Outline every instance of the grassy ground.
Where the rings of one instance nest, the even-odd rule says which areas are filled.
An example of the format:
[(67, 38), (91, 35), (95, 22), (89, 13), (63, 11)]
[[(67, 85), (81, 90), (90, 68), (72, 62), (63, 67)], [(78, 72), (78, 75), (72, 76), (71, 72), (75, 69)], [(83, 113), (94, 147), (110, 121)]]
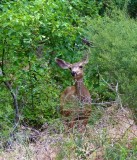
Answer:
[(0, 156), (0, 160), (111, 160), (136, 160), (137, 154), (137, 125), (135, 124), (131, 110), (126, 108), (122, 109), (115, 105), (111, 106), (111, 107), (104, 109), (100, 107), (95, 108), (94, 116), (92, 113), (89, 123), (83, 131), (81, 132), (74, 128), (68, 131), (64, 126), (61, 120), (57, 120), (49, 124), (45, 124), (41, 130), (35, 130), (31, 128), (25, 127), (21, 127), (19, 132), (16, 135), (16, 141), (12, 141), (12, 145), (5, 150), (1, 150)]

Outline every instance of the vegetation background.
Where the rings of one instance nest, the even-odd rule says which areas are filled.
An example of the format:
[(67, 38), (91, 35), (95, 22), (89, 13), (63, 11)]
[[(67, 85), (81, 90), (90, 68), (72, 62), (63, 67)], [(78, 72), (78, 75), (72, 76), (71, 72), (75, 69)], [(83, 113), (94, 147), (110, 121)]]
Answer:
[(65, 87), (72, 84), (71, 77), (67, 71), (63, 72), (56, 64), (54, 59), (57, 57), (64, 59), (70, 62), (77, 62), (88, 51), (90, 61), (86, 68), (85, 81), (87, 88), (89, 88), (94, 103), (103, 101), (108, 102), (117, 100), (117, 93), (112, 91), (110, 87), (118, 86), (118, 91), (122, 104), (131, 108), (134, 112), (135, 120), (137, 117), (137, 45), (137, 0), (48, 0), (1, 0), (0, 3), (0, 87), (0, 142), (0, 147), (3, 148), (3, 146), (12, 133), (16, 131), (18, 125), (30, 126), (35, 128), (39, 128), (47, 122), (50, 122), (59, 117), (59, 96)]

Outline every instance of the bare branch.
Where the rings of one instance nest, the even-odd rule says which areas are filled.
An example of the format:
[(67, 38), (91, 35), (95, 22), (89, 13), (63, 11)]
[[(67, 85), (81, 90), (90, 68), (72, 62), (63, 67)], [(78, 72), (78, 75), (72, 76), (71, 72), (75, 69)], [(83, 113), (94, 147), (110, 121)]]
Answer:
[(119, 88), (118, 81), (115, 87), (114, 88), (102, 77), (103, 76), (99, 74), (101, 73), (98, 73), (105, 84), (107, 84), (107, 85), (109, 88), (110, 89), (114, 92), (115, 92), (117, 96), (116, 97), (116, 102), (120, 105), (121, 109), (125, 110), (124, 109), (122, 104), (122, 100), (120, 96), (118, 86)]
[[(17, 124), (19, 120), (19, 110), (17, 98), (17, 95), (14, 91), (9, 81), (3, 81), (5, 85), (10, 92), (13, 99), (13, 103), (15, 110), (15, 123)], [(5, 52), (5, 48), (3, 48), (2, 56), (1, 67), (1, 75), (6, 77), (6, 74), (4, 70), (4, 62)]]
[(95, 103), (90, 103), (93, 105), (111, 105), (117, 103), (117, 101), (110, 101), (112, 102), (107, 102)]

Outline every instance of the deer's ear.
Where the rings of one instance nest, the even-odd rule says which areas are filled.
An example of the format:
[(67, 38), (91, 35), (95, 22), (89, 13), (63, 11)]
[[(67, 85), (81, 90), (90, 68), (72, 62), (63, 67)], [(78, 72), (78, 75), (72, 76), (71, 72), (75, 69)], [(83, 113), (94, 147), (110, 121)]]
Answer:
[(70, 68), (71, 64), (64, 61), (64, 60), (56, 58), (57, 59), (55, 59), (57, 63), (61, 68), (66, 69)]
[(83, 58), (81, 64), (84, 65), (88, 63), (89, 61), (88, 54), (86, 54)]

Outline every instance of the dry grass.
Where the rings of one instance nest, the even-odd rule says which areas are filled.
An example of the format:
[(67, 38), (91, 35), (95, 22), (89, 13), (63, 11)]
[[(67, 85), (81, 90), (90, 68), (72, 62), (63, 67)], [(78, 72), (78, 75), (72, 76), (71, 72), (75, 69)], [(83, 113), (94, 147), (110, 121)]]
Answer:
[[(47, 127), (40, 132), (32, 130), (29, 128), (25, 128), (21, 129), (21, 132), (17, 134), (17, 140), (13, 143), (12, 148), (2, 151), (0, 155), (0, 160), (70, 160), (80, 160), (84, 159), (89, 160), (104, 160), (106, 146), (111, 146), (112, 148), (115, 143), (125, 143), (126, 145), (131, 147), (131, 144), (134, 138), (137, 138), (137, 126), (135, 124), (131, 110), (125, 108), (124, 110), (117, 107), (117, 106), (113, 105), (105, 110), (100, 119), (93, 125), (87, 125), (86, 129), (82, 132), (77, 131), (79, 130), (74, 129), (70, 131), (64, 131), (60, 121), (58, 121), (57, 124), (48, 125), (44, 125)], [(37, 140), (33, 143), (29, 142), (30, 136)], [(24, 135), (27, 140), (29, 141), (24, 141)]]

